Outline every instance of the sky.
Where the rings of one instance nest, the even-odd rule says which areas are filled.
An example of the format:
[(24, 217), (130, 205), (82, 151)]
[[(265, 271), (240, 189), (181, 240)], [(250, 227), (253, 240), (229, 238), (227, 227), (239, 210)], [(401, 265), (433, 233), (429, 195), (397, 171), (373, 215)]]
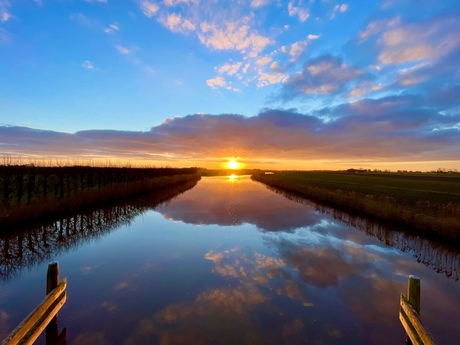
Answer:
[(149, 163), (158, 166), (198, 166), (215, 168), (233, 157), (248, 168), (297, 169), (343, 169), (350, 168), (428, 170), (440, 168), (460, 170), (460, 2), (456, 0), (386, 0), (380, 1), (292, 0), (154, 0), (0, 0), (0, 152), (11, 157), (71, 159), (108, 159)]

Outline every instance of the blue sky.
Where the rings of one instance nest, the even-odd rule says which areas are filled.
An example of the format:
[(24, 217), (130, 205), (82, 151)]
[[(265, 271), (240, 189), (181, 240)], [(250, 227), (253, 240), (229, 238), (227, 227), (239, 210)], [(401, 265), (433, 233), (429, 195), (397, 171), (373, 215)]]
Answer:
[(0, 145), (5, 153), (14, 155), (96, 157), (151, 160), (171, 165), (212, 165), (228, 157), (237, 157), (252, 167), (277, 163), (281, 167), (317, 167), (340, 168), (347, 165), (371, 167), (433, 167), (459, 168), (460, 112), (460, 5), (458, 1), (410, 0), (358, 1), (310, 0), (240, 0), (230, 1), (178, 0), (151, 1), (79, 0), (0, 0)]

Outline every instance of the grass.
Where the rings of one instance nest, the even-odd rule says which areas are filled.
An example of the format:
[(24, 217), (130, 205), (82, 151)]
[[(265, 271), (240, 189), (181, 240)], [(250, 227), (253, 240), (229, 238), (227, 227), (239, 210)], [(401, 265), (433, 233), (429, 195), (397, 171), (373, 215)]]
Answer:
[(267, 185), (353, 212), (359, 212), (372, 217), (410, 227), (419, 231), (445, 239), (454, 241), (460, 244), (460, 175), (454, 174), (404, 173), (358, 173), (336, 172), (311, 172), (285, 171), (272, 174), (255, 174), (252, 178)]

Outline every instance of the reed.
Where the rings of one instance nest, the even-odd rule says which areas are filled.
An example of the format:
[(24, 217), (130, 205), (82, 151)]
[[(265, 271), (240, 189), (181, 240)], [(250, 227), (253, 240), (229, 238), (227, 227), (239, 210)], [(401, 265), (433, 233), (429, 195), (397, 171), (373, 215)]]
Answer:
[(48, 218), (53, 217), (59, 214), (73, 212), (83, 208), (136, 195), (148, 193), (164, 189), (173, 188), (178, 185), (189, 183), (195, 183), (200, 180), (199, 174), (181, 174), (180, 175), (153, 177), (155, 178), (146, 178), (126, 184), (114, 184), (106, 188), (97, 188), (89, 189), (70, 194), (60, 197), (55, 196), (39, 199), (29, 203), (12, 204), (0, 206), (0, 225), (6, 227)]
[(261, 174), (253, 175), (251, 179), (265, 184), (271, 187), (293, 193), (293, 194), (312, 199), (347, 211), (356, 212), (381, 220), (398, 224), (412, 228), (418, 231), (460, 244), (460, 203), (450, 202), (435, 202), (423, 199), (424, 194), (420, 192), (420, 199), (415, 202), (413, 194), (410, 200), (403, 197), (397, 197), (396, 191), (391, 195), (364, 194), (350, 189), (346, 189), (332, 188), (313, 186), (305, 180), (290, 178), (290, 174), (277, 173), (273, 174)]

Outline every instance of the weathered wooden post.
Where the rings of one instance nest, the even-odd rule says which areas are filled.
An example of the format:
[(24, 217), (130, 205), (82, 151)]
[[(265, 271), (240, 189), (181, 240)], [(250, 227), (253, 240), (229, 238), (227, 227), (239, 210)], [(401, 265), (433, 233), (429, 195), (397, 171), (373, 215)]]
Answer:
[[(58, 286), (59, 282), (59, 275), (60, 275), (58, 262), (53, 262), (49, 263), (47, 273), (46, 294), (48, 295), (52, 290)], [(53, 345), (58, 343), (59, 334), (58, 330), (58, 326), (57, 313), (51, 320), (47, 326), (45, 330), (46, 342), (47, 345)]]
[(48, 295), (52, 290), (58, 286), (59, 282), (59, 266), (58, 262), (54, 261), (56, 262), (51, 262), (48, 266), (47, 274), (46, 295)]
[[(407, 299), (411, 306), (414, 308), (418, 315), (420, 315), (421, 288), (420, 279), (419, 277), (414, 275), (410, 275), (408, 279), (407, 294)], [(411, 345), (412, 345), (412, 342), (408, 334), (406, 334), (406, 344)]]
[(57, 262), (53, 262), (48, 265), (46, 288), (46, 297), (10, 334), (7, 338), (2, 341), (1, 345), (15, 345), (19, 344), (28, 345), (32, 345), (42, 332), (46, 329), (46, 341), (48, 345), (65, 344), (66, 329), (58, 337), (57, 328), (57, 314), (66, 301), (66, 288), (67, 284), (65, 279), (59, 283), (59, 266)]
[(407, 297), (401, 294), (400, 299), (400, 309), (399, 318), (406, 332), (406, 344), (421, 345), (435, 345), (435, 341), (420, 319), (420, 303), (421, 299), (420, 286), (420, 278), (411, 274), (408, 280)]

